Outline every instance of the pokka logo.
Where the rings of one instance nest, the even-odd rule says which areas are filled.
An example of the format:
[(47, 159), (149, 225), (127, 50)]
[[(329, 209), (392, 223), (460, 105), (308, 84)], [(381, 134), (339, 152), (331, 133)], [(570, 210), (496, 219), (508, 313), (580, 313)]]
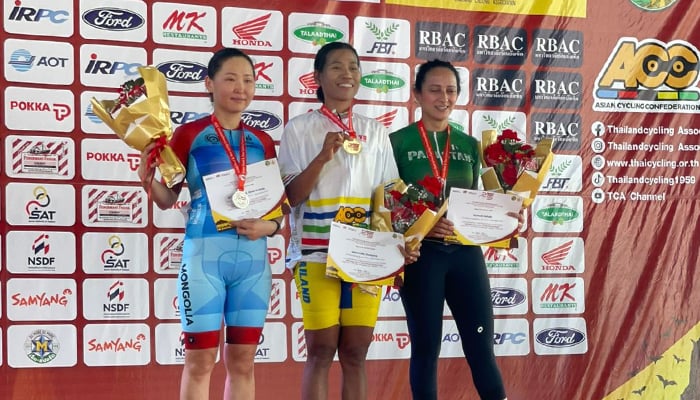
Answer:
[(10, 100), (10, 110), (17, 110), (25, 112), (53, 112), (56, 120), (60, 122), (71, 116), (71, 108), (68, 104), (58, 103), (50, 104), (46, 102), (34, 101), (26, 101)]
[(292, 33), (298, 39), (311, 44), (314, 46), (322, 46), (328, 43), (344, 40), (345, 35), (343, 32), (329, 25), (319, 21), (294, 29)]
[(678, 1), (676, 0), (629, 0), (632, 4), (641, 9), (648, 11), (660, 11), (669, 7), (670, 7)]
[(257, 38), (267, 26), (272, 13), (266, 14), (233, 27), (232, 30), (238, 39), (233, 39), (231, 43), (235, 46), (249, 46), (268, 47), (272, 47), (271, 42), (264, 40), (260, 40)]
[(372, 342), (378, 343), (395, 342), (399, 349), (405, 349), (410, 343), (410, 338), (408, 333), (398, 332), (394, 335), (393, 333), (389, 332), (382, 333), (373, 333)]
[(115, 31), (126, 31), (138, 29), (145, 24), (145, 18), (138, 14), (128, 10), (113, 8), (98, 8), (86, 11), (82, 14), (82, 18), (85, 23), (97, 29)]
[(401, 89), (407, 85), (405, 80), (386, 70), (375, 70), (368, 74), (362, 76), (360, 83), (363, 86), (369, 89), (374, 90), (378, 93), (387, 93), (390, 91)]
[(56, 214), (56, 210), (49, 210), (48, 208), (51, 203), (51, 199), (47, 190), (42, 186), (38, 186), (34, 188), (33, 193), (34, 198), (25, 204), (25, 211), (28, 216), (30, 221), (37, 222), (51, 222), (55, 220)]
[(108, 248), (101, 253), (101, 261), (105, 270), (114, 271), (121, 271), (129, 269), (129, 263), (131, 260), (120, 257), (125, 253), (125, 247), (120, 237), (116, 235), (112, 235), (107, 240)]
[(45, 329), (38, 329), (28, 335), (24, 343), (24, 350), (30, 360), (38, 364), (45, 364), (50, 362), (56, 358), (60, 349), (60, 343), (53, 332)]
[(685, 41), (678, 40), (666, 43), (653, 39), (648, 39), (640, 41), (635, 38), (621, 38), (600, 72), (595, 84), (593, 110), (604, 112), (630, 112), (695, 113), (700, 111), (700, 91), (698, 87), (699, 55), (697, 48)]
[(393, 123), (398, 113), (398, 109), (394, 109), (394, 110), (388, 112), (375, 118), (380, 123), (387, 128), (389, 128)]
[(537, 217), (545, 221), (551, 222), (554, 225), (562, 225), (573, 221), (579, 218), (580, 213), (576, 210), (563, 203), (552, 203), (544, 207), (543, 207), (536, 212)]

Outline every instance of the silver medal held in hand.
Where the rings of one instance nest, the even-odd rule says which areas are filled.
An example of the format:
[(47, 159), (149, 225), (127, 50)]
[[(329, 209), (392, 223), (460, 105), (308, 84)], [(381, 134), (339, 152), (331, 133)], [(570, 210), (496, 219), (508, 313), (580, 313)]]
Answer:
[(238, 208), (243, 209), (247, 208), (249, 205), (250, 200), (248, 195), (243, 191), (242, 190), (238, 190), (232, 195), (231, 199), (234, 206)]

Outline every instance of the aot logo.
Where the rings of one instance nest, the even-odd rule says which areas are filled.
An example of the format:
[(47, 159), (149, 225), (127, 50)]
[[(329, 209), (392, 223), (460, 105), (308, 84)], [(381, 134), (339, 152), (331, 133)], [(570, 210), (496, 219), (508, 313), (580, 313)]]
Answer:
[(621, 38), (600, 72), (596, 81), (594, 111), (639, 112), (659, 111), (663, 112), (680, 111), (687, 111), (683, 106), (653, 105), (657, 103), (693, 102), (693, 107), (696, 111), (700, 95), (697, 87), (698, 77), (698, 50), (690, 43), (679, 40), (665, 43), (652, 38), (640, 41), (634, 38)]
[(71, 19), (69, 11), (63, 10), (56, 10), (41, 8), (23, 7), (21, 1), (15, 1), (15, 7), (13, 7), (8, 18), (11, 21), (20, 21), (37, 22), (48, 21), (54, 24), (62, 24)]
[(542, 330), (536, 334), (535, 338), (537, 342), (545, 346), (554, 348), (569, 347), (582, 343), (585, 339), (585, 335), (580, 331), (572, 328), (560, 327), (555, 327)]
[(278, 116), (269, 112), (261, 110), (248, 110), (243, 112), (241, 118), (244, 124), (250, 127), (266, 131), (271, 131), (281, 126), (283, 120)]
[(235, 46), (249, 46), (268, 47), (272, 47), (271, 42), (257, 39), (257, 35), (261, 34), (269, 22), (272, 13), (268, 13), (257, 18), (247, 21), (232, 28), (234, 35), (239, 39), (233, 39), (231, 43)]
[(45, 364), (50, 362), (56, 358), (61, 346), (55, 334), (51, 331), (44, 329), (39, 329), (34, 331), (26, 337), (24, 344), (24, 350), (28, 358), (35, 363), (40, 364)]
[(329, 25), (319, 21), (294, 29), (292, 33), (297, 39), (319, 47), (332, 42), (341, 41), (345, 36), (343, 32)]
[(83, 73), (94, 75), (114, 75), (121, 72), (128, 76), (134, 76), (138, 74), (137, 68), (142, 65), (139, 63), (131, 63), (119, 61), (101, 60), (95, 52), (90, 55), (90, 59)]
[(204, 82), (207, 71), (207, 66), (199, 63), (186, 61), (170, 61), (161, 63), (156, 66), (157, 69), (164, 74), (167, 81), (178, 83), (197, 83)]
[(102, 252), (100, 258), (105, 270), (113, 271), (126, 270), (129, 268), (129, 263), (131, 260), (120, 257), (125, 253), (125, 247), (121, 239), (118, 235), (112, 235), (107, 240), (108, 248)]
[(393, 54), (393, 48), (398, 44), (395, 42), (390, 42), (389, 39), (399, 28), (399, 23), (390, 24), (386, 29), (380, 29), (377, 25), (370, 21), (365, 22), (365, 26), (377, 40), (373, 45), (371, 49), (366, 52), (368, 54)]
[(17, 49), (11, 55), (8, 64), (16, 70), (16, 71), (23, 72), (29, 71), (33, 66), (42, 67), (61, 68), (65, 68), (68, 58), (62, 57), (55, 57), (39, 56), (39, 57), (32, 55), (27, 49)]
[(366, 88), (374, 90), (378, 93), (387, 93), (391, 91), (400, 89), (406, 86), (406, 81), (400, 77), (386, 70), (376, 70), (361, 77), (360, 84)]
[(129, 10), (114, 8), (108, 8), (99, 8), (86, 11), (82, 14), (82, 18), (85, 23), (95, 28), (104, 30), (117, 31), (126, 31), (138, 29), (145, 23), (145, 18), (140, 15)]

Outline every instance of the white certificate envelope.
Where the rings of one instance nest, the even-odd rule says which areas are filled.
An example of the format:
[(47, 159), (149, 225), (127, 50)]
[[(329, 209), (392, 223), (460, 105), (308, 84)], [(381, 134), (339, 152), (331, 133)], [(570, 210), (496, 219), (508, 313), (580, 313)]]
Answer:
[(345, 281), (378, 284), (376, 285), (393, 284), (395, 276), (403, 271), (404, 258), (397, 246), (404, 246), (404, 236), (398, 233), (374, 231), (334, 222), (332, 222), (330, 234), (327, 263), (327, 272), (332, 271), (331, 275), (336, 276)]
[(232, 197), (237, 189), (237, 177), (233, 169), (207, 175), (203, 177), (214, 221), (219, 231), (235, 228), (235, 221), (250, 218), (274, 219), (289, 213), (290, 209), (276, 158), (264, 160), (247, 166), (247, 171), (244, 189), (249, 198), (249, 205), (245, 208), (238, 208), (233, 204)]
[(519, 214), (523, 203), (523, 198), (517, 195), (457, 188), (452, 187), (450, 191), (447, 218), (454, 223), (455, 235), (445, 238), (446, 241), (468, 245), (484, 245), (494, 247), (510, 247), (511, 238), (515, 235), (518, 224), (518, 219), (508, 213)]

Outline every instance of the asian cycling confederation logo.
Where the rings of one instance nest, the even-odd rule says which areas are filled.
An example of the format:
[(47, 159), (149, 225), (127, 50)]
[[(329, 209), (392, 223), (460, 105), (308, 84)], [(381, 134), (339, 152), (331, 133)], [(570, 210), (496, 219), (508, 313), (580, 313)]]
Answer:
[(639, 40), (635, 38), (623, 37), (618, 42), (599, 74), (595, 83), (594, 94), (595, 98), (593, 110), (604, 112), (632, 112), (695, 113), (700, 111), (700, 91), (697, 86), (699, 75), (699, 50), (687, 41), (677, 40), (665, 43), (656, 39)]
[(660, 11), (670, 7), (678, 1), (676, 0), (629, 0), (632, 4), (641, 9), (648, 11)]

